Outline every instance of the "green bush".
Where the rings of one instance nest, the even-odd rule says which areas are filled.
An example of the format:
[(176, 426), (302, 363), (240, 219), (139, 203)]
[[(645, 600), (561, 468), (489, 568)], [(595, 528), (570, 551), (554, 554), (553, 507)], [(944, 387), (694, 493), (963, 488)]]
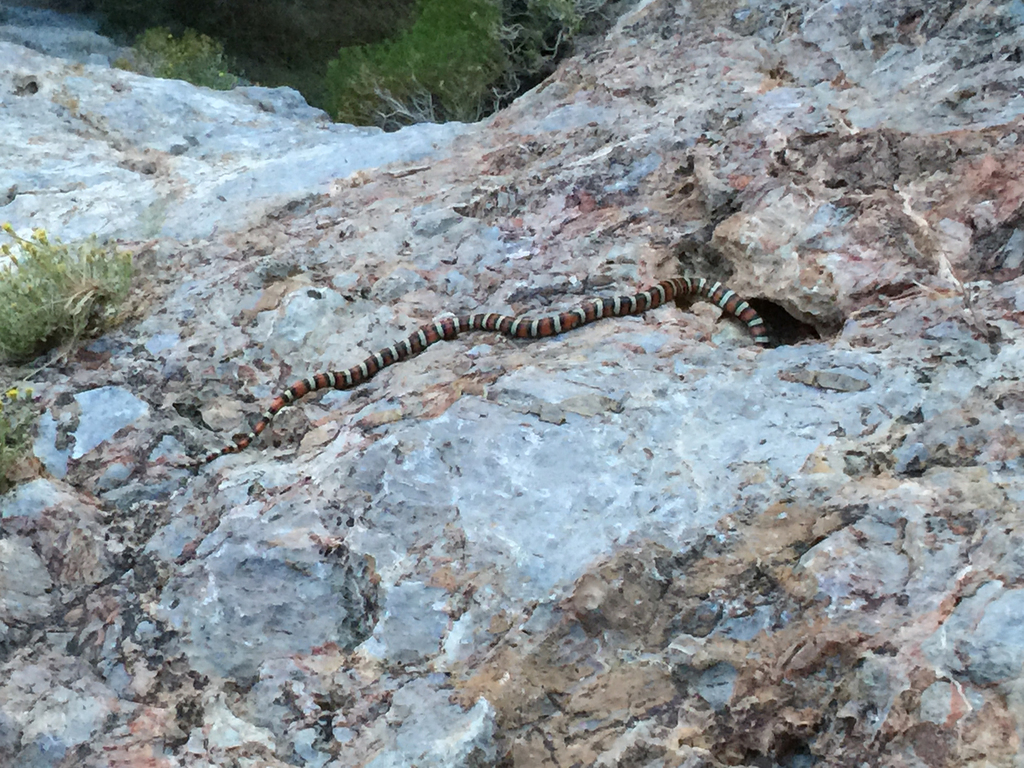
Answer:
[(29, 240), (17, 236), (9, 223), (0, 227), (15, 243), (0, 245), (0, 331), (0, 360), (25, 361), (56, 345), (73, 343), (84, 336), (101, 331), (113, 323), (130, 287), (132, 268), (131, 255), (96, 243), (95, 238), (75, 244), (51, 243), (44, 230), (35, 230)]
[[(329, 0), (234, 0), (230, 3), (196, 3), (191, 0), (92, 0), (105, 18), (104, 29), (126, 36), (139, 35), (135, 52), (117, 65), (154, 76), (179, 78), (216, 88), (229, 88), (239, 82), (225, 58), (244, 66), (247, 78), (269, 86), (288, 85), (300, 89), (307, 101), (350, 123), (379, 125), (391, 130), (418, 121), (475, 120), (505, 105), (552, 73), (558, 61), (571, 53), (577, 35), (601, 33), (627, 0)], [(218, 43), (193, 29), (215, 36)]]
[(221, 90), (229, 90), (239, 83), (239, 77), (227, 71), (228, 66), (221, 43), (192, 29), (186, 29), (181, 37), (175, 38), (167, 28), (157, 27), (145, 31), (135, 40), (130, 58), (116, 60), (115, 66), (153, 77), (184, 80), (195, 85)]
[(375, 124), (390, 130), (419, 121), (475, 120), (505, 105), (552, 72), (558, 60), (571, 51), (573, 38), (584, 29), (599, 30), (609, 21), (603, 13), (608, 0), (418, 0), (416, 21), (408, 30), (389, 42), (344, 48), (328, 66), (327, 83), (329, 109), (337, 120), (359, 124)]
[(5, 493), (13, 484), (10, 473), (16, 463), (27, 455), (30, 426), (38, 414), (32, 402), (32, 390), (13, 387), (0, 394), (0, 494)]
[(570, 50), (572, 39), (580, 32), (586, 15), (596, 13), (603, 4), (600, 0), (503, 0), (503, 37), (509, 62), (506, 78), (505, 90), (516, 96), (523, 86), (530, 87), (552, 71), (558, 59)]
[(501, 13), (498, 6), (488, 0), (419, 0), (416, 22), (392, 41), (374, 45), (344, 48), (328, 66), (327, 80), (333, 114), (337, 119), (358, 124), (377, 124), (390, 128), (425, 120), (476, 120), (489, 108), (489, 86), (500, 77), (507, 64), (500, 34)]

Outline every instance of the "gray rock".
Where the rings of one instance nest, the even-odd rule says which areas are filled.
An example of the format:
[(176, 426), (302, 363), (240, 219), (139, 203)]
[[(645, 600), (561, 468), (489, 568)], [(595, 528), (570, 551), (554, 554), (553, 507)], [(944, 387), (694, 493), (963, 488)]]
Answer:
[(963, 655), (965, 668), (972, 681), (980, 685), (1009, 681), (1019, 678), (1024, 668), (1024, 633), (1020, 632), (1021, 622), (1024, 617), (1024, 590), (1008, 590), (984, 607), (984, 611), (973, 632), (968, 633), (959, 645)]
[(374, 297), (383, 303), (389, 303), (409, 292), (423, 287), (426, 283), (420, 275), (410, 269), (398, 268), (380, 280), (374, 287)]
[(55, 607), (50, 593), (52, 582), (44, 562), (35, 553), (27, 543), (16, 538), (0, 539), (0, 622), (7, 623), (33, 624), (42, 621), (48, 617)]
[(367, 650), (394, 663), (407, 664), (420, 662), (437, 654), (441, 639), (448, 625), (448, 616), (442, 611), (447, 593), (441, 589), (428, 587), (421, 583), (405, 582), (388, 590), (383, 613), (371, 640), (367, 641)]
[(62, 491), (53, 483), (44, 479), (37, 479), (27, 483), (20, 485), (3, 497), (3, 502), (0, 506), (0, 514), (4, 518), (24, 518), (30, 521), (35, 521), (39, 519), (44, 511), (63, 500)]
[(81, 415), (75, 435), (75, 445), (70, 457), (77, 460), (108, 440), (121, 429), (134, 423), (149, 413), (149, 407), (127, 390), (117, 387), (102, 387), (76, 394), (75, 399), (81, 409)]
[[(51, 58), (12, 42), (0, 42), (0, 102), (6, 130), (0, 141), (0, 151), (9, 161), (0, 166), (0, 190), (9, 190), (2, 217), (20, 231), (42, 226), (67, 240), (90, 235), (144, 240), (155, 235), (183, 240), (207, 236), (219, 229), (232, 229), (294, 199), (326, 192), (333, 179), (383, 164), (427, 158), (467, 129), (461, 125), (416, 125), (389, 135), (375, 129), (330, 124), (323, 113), (308, 107), (293, 89), (244, 88), (223, 92), (194, 87), (181, 81), (156, 80), (94, 64), (88, 65), (86, 78), (78, 75), (78, 63)], [(44, 132), (51, 140), (40, 147), (33, 138)], [(42, 47), (68, 52), (60, 40)], [(69, 179), (67, 158), (73, 158), (74, 174)]]
[(315, 646), (331, 643), (350, 648), (365, 640), (375, 622), (376, 596), (372, 568), (362, 557), (332, 546), (313, 511), (299, 512), (285, 507), (270, 517), (271, 525), (253, 526), (252, 511), (241, 508), (221, 521), (216, 532), (206, 539), (197, 553), (197, 560), (174, 575), (165, 588), (155, 614), (182, 636), (182, 649), (197, 670), (226, 677), (251, 677), (265, 660), (309, 651)]
[(720, 710), (727, 706), (732, 697), (737, 673), (736, 669), (730, 665), (721, 663), (713, 666), (701, 673), (695, 682), (695, 690), (714, 710)]
[[(134, 317), (57, 367), (33, 374), (43, 415), (17, 476), (31, 478), (0, 498), (4, 542), (16, 555), (15, 613), (37, 622), (0, 625), (0, 764), (165, 758), (171, 762), (417, 765), (873, 764), (890, 758), (929, 765), (1020, 762), (1014, 733), (1024, 733), (1021, 653), (1016, 644), (1024, 509), (1023, 287), (1018, 254), (1022, 28), (1018, 4), (657, 2), (641, 3), (537, 87), (479, 126), (421, 126), (392, 135), (330, 124), (289, 90), (208, 91), (62, 60), (0, 42), (0, 216), (20, 227), (128, 238), (143, 271)], [(489, 311), (540, 317), (681, 273), (712, 277), (762, 308), (778, 346), (756, 351), (743, 330), (706, 302), (599, 321), (558, 337), (530, 340), (480, 333), (439, 344), (351, 391), (319, 393), (289, 405), (250, 447), (189, 473), (170, 462), (220, 447), (254, 421), (285, 387), (319, 369), (346, 369), (445, 313)]]
[(13, 43), (48, 55), (67, 59), (84, 64), (107, 66), (123, 54), (123, 49), (98, 33), (98, 24), (96, 20), (83, 15), (56, 12), (46, 9), (21, 6), (4, 3), (0, 8), (0, 41)]
[(928, 687), (921, 695), (920, 708), (920, 716), (921, 720), (938, 724), (944, 724), (951, 713), (951, 694), (953, 687), (949, 681), (937, 681)]
[(482, 698), (466, 712), (448, 703), (445, 693), (436, 691), (424, 681), (416, 680), (395, 692), (388, 718), (395, 725), (389, 734), (388, 746), (368, 764), (366, 768), (411, 768), (416, 765), (425, 768), (474, 768), (494, 764), (498, 756), (497, 745), (494, 740), (495, 726), (493, 708)]

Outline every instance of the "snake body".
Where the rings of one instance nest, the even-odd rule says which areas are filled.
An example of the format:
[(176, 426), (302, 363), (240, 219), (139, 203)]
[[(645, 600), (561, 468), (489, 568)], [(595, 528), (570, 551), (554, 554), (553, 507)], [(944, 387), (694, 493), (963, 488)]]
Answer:
[(703, 278), (673, 278), (661, 282), (632, 296), (588, 300), (575, 308), (559, 314), (535, 318), (510, 316), (496, 313), (481, 313), (444, 317), (422, 326), (408, 337), (372, 354), (353, 367), (340, 371), (320, 372), (296, 382), (275, 397), (248, 434), (236, 436), (234, 443), (189, 462), (186, 466), (199, 467), (227, 454), (238, 453), (252, 444), (282, 409), (310, 393), (326, 389), (349, 390), (369, 380), (386, 367), (418, 355), (437, 342), (451, 340), (466, 332), (490, 331), (514, 338), (540, 338), (558, 335), (603, 318), (637, 315), (670, 301), (689, 297), (705, 299), (735, 317), (745, 326), (756, 344), (766, 346), (769, 341), (762, 318), (746, 301), (720, 283)]

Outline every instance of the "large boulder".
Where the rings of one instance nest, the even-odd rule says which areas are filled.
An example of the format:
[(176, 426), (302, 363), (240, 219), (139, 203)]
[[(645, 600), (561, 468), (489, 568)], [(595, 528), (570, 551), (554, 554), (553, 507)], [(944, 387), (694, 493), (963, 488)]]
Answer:
[[(477, 125), (417, 126), (392, 135), (328, 123), (289, 91), (210, 92), (0, 43), (1, 218), (66, 237), (96, 232), (137, 250), (137, 297), (127, 322), (31, 378), (42, 408), (34, 445), (39, 475), (0, 498), (6, 544), (0, 583), (0, 762), (6, 765), (225, 765), (404, 766), (1021, 765), (1024, 718), (1020, 641), (1013, 637), (1022, 581), (1024, 236), (1021, 232), (1024, 40), (1016, 3), (737, 3), (644, 1), (508, 109)], [(343, 371), (446, 313), (552, 314), (682, 273), (724, 281), (764, 316), (773, 344), (762, 350), (710, 303), (603, 320), (555, 337), (515, 341), (489, 331), (465, 335), (390, 367), (356, 389), (307, 396), (285, 408), (255, 442), (193, 471), (182, 464), (243, 434), (286, 386), (321, 369)], [(15, 381), (29, 369), (3, 368), (0, 379)]]

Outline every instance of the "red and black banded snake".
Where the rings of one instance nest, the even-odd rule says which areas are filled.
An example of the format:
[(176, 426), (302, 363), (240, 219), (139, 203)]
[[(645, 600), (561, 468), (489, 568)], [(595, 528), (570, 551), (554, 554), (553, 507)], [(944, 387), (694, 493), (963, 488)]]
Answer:
[(197, 468), (225, 455), (240, 452), (253, 443), (282, 409), (310, 393), (326, 389), (349, 390), (373, 378), (383, 368), (418, 355), (438, 341), (454, 339), (465, 332), (490, 331), (514, 338), (540, 338), (558, 335), (603, 318), (637, 315), (676, 299), (703, 298), (735, 317), (745, 326), (756, 344), (766, 346), (769, 341), (762, 318), (746, 301), (720, 283), (704, 278), (673, 278), (661, 282), (637, 294), (606, 299), (591, 299), (568, 311), (538, 318), (516, 317), (494, 313), (481, 313), (444, 317), (422, 326), (408, 337), (371, 355), (348, 370), (321, 372), (296, 382), (276, 396), (248, 434), (235, 437), (234, 443), (179, 466)]

